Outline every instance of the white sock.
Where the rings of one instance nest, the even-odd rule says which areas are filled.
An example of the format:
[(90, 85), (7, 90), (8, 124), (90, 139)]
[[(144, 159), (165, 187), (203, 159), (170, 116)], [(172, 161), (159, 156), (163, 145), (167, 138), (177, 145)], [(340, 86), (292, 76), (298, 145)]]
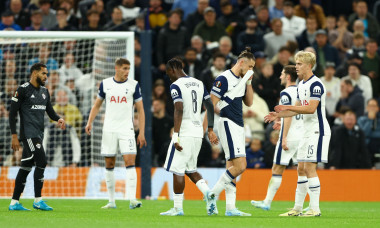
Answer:
[(42, 199), (42, 197), (36, 197), (34, 201), (36, 203), (40, 202)]
[(178, 209), (182, 209), (183, 207), (183, 198), (184, 194), (183, 193), (181, 194), (175, 194), (174, 192), (173, 196), (174, 202), (174, 208)]
[(196, 184), (196, 185), (198, 188), (203, 194), (203, 195), (207, 197), (207, 191), (210, 190), (210, 189), (205, 180), (204, 179), (200, 179)]
[(236, 200), (236, 185), (232, 182), (229, 183), (231, 184), (227, 184), (225, 189), (226, 197), (226, 210), (232, 210), (236, 208), (235, 204)]
[(282, 175), (272, 175), (271, 179), (268, 186), (267, 193), (266, 197), (264, 201), (265, 204), (270, 206), (276, 193), (280, 186), (282, 181)]
[(311, 209), (318, 212), (320, 211), (319, 205), (320, 191), (320, 182), (318, 177), (312, 177), (314, 178), (309, 178), (308, 180), (310, 192), (310, 209)]
[(305, 198), (307, 194), (308, 184), (308, 180), (306, 176), (298, 176), (297, 188), (296, 191), (295, 200), (295, 204), (294, 209), (300, 211), (302, 211)]
[(136, 200), (136, 195), (137, 179), (137, 175), (136, 171), (135, 166), (130, 166), (126, 168), (126, 198), (130, 200), (131, 201)]
[(233, 179), (235, 179), (227, 169), (226, 172), (222, 174), (220, 178), (213, 188), (212, 190), (218, 197), (224, 188), (225, 190), (226, 185), (230, 183)]
[(16, 200), (12, 199), (10, 205), (12, 205), (12, 206), (19, 202), (20, 201)]
[(105, 176), (106, 183), (108, 191), (109, 198), (109, 202), (114, 203), (115, 203), (115, 180), (114, 173), (113, 169), (106, 169)]

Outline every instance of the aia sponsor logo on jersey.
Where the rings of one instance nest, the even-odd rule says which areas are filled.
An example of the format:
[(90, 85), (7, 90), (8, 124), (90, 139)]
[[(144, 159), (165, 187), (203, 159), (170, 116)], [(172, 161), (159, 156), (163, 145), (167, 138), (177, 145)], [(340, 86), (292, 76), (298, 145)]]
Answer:
[(121, 96), (112, 96), (110, 100), (110, 103), (124, 103), (122, 102), (127, 103), (127, 98), (125, 96), (119, 97)]

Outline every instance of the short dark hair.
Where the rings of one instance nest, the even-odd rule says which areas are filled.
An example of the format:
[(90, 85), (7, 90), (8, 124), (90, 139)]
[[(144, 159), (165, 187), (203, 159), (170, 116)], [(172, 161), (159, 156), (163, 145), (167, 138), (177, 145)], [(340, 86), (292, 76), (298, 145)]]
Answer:
[(286, 1), (283, 3), (283, 7), (284, 6), (294, 7), (294, 5), (292, 1)]
[(288, 75), (290, 75), (291, 79), (291, 82), (296, 82), (297, 78), (298, 78), (296, 70), (295, 65), (287, 65), (282, 69), (284, 69), (284, 73)]
[(218, 58), (224, 58), (222, 59), (226, 60), (226, 56), (223, 54), (219, 52), (217, 52), (213, 55), (212, 59), (213, 57), (213, 61), (214, 61)]
[(353, 86), (353, 84), (351, 80), (352, 79), (346, 79), (342, 82), (347, 85)]
[(125, 64), (128, 65), (130, 65), (130, 61), (124, 58), (117, 58), (115, 61), (115, 65), (117, 66), (121, 66)]
[(292, 53), (289, 47), (287, 46), (283, 46), (279, 49), (278, 53), (279, 53), (283, 51), (289, 51), (287, 52)]
[(40, 5), (46, 4), (50, 4), (51, 6), (51, 1), (49, 0), (39, 0), (38, 3)]
[(91, 9), (87, 11), (86, 14), (87, 17), (92, 16), (90, 15), (95, 14), (99, 15), (101, 14), (97, 11), (93, 9)]
[(370, 38), (370, 40), (369, 38), (366, 44), (366, 45), (370, 43), (376, 43), (377, 44), (376, 40), (372, 38)]
[(350, 62), (348, 65), (347, 70), (350, 66), (354, 66), (357, 67), (360, 72), (361, 70), (361, 68), (359, 64), (355, 62)]
[(245, 50), (244, 50), (239, 54), (238, 59), (238, 60), (242, 58), (244, 58), (251, 59), (255, 61), (256, 60), (252, 52), (251, 53), (251, 49), (250, 47), (246, 47)]
[(188, 47), (185, 51), (185, 54), (190, 51), (194, 51), (193, 52), (197, 53), (197, 50), (196, 49), (192, 47)]
[(169, 69), (183, 69), (183, 61), (179, 58), (175, 57), (177, 58), (173, 58), (168, 61), (166, 65), (166, 68)]
[(178, 8), (177, 8), (173, 10), (171, 10), (168, 14), (168, 18), (172, 16), (174, 14), (180, 15), (179, 16), (182, 20), (183, 14), (184, 14), (182, 9)]
[(67, 9), (63, 8), (59, 8), (55, 11), (59, 12), (57, 11), (63, 11), (67, 16), (68, 12)]
[(44, 64), (39, 62), (40, 63), (36, 63), (31, 66), (30, 71), (32, 73), (35, 71), (39, 71), (43, 68), (47, 68), (48, 67)]

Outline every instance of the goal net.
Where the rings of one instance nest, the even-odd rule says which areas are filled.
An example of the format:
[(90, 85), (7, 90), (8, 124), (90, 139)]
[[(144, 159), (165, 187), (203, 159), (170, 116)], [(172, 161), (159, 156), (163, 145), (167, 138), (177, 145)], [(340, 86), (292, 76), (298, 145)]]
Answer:
[[(20, 163), (22, 151), (13, 152), (11, 148), (11, 134), (8, 120), (11, 98), (19, 85), (29, 81), (31, 65), (38, 62), (46, 64), (49, 72), (48, 79), (45, 85), (49, 90), (53, 107), (57, 113), (65, 118), (67, 125), (67, 129), (63, 131), (57, 128), (53, 122), (45, 115), (45, 127), (43, 144), (48, 162), (48, 167), (45, 172), (44, 196), (59, 197), (106, 197), (106, 192), (103, 178), (104, 168), (104, 159), (100, 154), (102, 131), (104, 116), (104, 103), (93, 124), (92, 134), (90, 136), (85, 133), (85, 128), (91, 108), (96, 98), (99, 85), (102, 79), (114, 76), (114, 63), (116, 58), (123, 57), (128, 59), (131, 63), (130, 78), (134, 78), (134, 34), (130, 32), (99, 32), (95, 33), (83, 32), (18, 32), (8, 31), (2, 33), (0, 40), (0, 61), (1, 65), (0, 80), (0, 197), (11, 197), (13, 190), (14, 182)], [(23, 197), (33, 197), (33, 170), (29, 175)], [(124, 163), (119, 155), (115, 167), (122, 167)], [(123, 197), (124, 186), (120, 188), (118, 197)], [(123, 171), (116, 169), (115, 176)]]

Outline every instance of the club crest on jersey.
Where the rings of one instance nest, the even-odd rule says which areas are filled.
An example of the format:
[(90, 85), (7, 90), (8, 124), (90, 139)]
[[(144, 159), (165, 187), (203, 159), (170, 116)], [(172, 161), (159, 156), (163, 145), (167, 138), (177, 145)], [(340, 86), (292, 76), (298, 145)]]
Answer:
[(128, 94), (128, 89), (126, 89), (126, 94)]
[(41, 144), (37, 143), (39, 144), (36, 144), (36, 146), (39, 150), (41, 148)]
[(121, 96), (112, 96), (110, 100), (110, 103), (114, 102), (115, 103), (123, 103), (123, 102), (127, 103), (127, 100), (125, 96), (119, 97)]
[(316, 85), (313, 89), (313, 94), (317, 95), (321, 95), (322, 90), (321, 87), (317, 86)]
[(44, 94), (42, 94), (43, 99), (46, 99), (46, 95)]
[(216, 87), (219, 88), (221, 87), (222, 83), (219, 81), (218, 80), (215, 84)]

